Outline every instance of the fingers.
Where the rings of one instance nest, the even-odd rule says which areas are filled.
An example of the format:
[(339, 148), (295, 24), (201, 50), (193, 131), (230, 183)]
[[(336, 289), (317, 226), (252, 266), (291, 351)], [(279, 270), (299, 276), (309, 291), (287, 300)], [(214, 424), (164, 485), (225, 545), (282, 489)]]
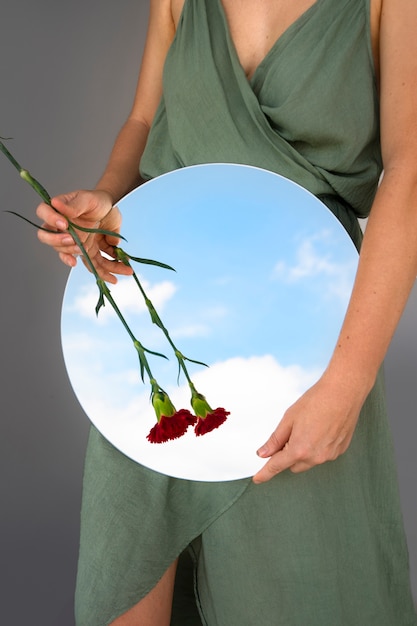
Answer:
[[(113, 284), (117, 284), (117, 275), (128, 276), (132, 274), (134, 270), (120, 262), (103, 257), (99, 251), (95, 256), (89, 255), (92, 263), (99, 278), (109, 283)], [(78, 253), (70, 254), (67, 252), (59, 252), (59, 258), (67, 266), (72, 268), (76, 266), (77, 262)], [(92, 274), (92, 268), (85, 258), (82, 255), (80, 258), (88, 271)]]
[[(131, 275), (134, 271), (123, 263), (113, 260), (114, 253), (113, 247), (119, 243), (119, 238), (115, 236), (105, 236), (99, 233), (88, 233), (77, 228), (77, 226), (91, 229), (99, 227), (109, 231), (119, 232), (121, 221), (121, 215), (117, 207), (112, 207), (110, 195), (104, 191), (91, 191), (80, 190), (52, 198), (51, 202), (52, 206), (43, 203), (38, 206), (36, 212), (39, 218), (43, 221), (42, 228), (38, 232), (38, 238), (40, 242), (53, 248), (58, 254), (61, 261), (69, 267), (74, 267), (77, 263), (77, 256), (86, 252), (91, 262), (83, 258), (84, 264), (90, 272), (96, 272), (100, 279), (113, 284), (117, 282), (116, 275)], [(72, 232), (71, 224), (76, 230), (76, 242), (68, 230)]]
[(60, 258), (63, 263), (70, 267), (76, 266), (76, 257), (80, 252), (80, 250), (69, 233), (66, 231), (68, 227), (68, 222), (52, 208), (43, 202), (37, 209), (36, 213), (43, 221), (42, 228), (49, 229), (47, 230), (56, 232), (48, 232), (39, 228), (37, 235), (40, 242), (53, 248), (58, 253)]
[(323, 376), (296, 401), (285, 413), (279, 425), (265, 444), (259, 449), (258, 454), (261, 458), (270, 458), (253, 479), (255, 483), (262, 483), (283, 471), (289, 469), (294, 473), (303, 472), (313, 467), (336, 459), (347, 450), (352, 439), (363, 401), (362, 397), (357, 394), (356, 389), (349, 390), (349, 393), (341, 394), (342, 385), (339, 378), (333, 379)]
[[(101, 279), (112, 284), (117, 284), (117, 275), (128, 276), (132, 274), (134, 270), (120, 262), (103, 257), (100, 252), (91, 259), (98, 274)], [(84, 258), (82, 259), (85, 266), (91, 273), (91, 268)]]
[(77, 263), (77, 259), (75, 255), (72, 255), (63, 253), (59, 253), (59, 257), (62, 262), (69, 267), (75, 267)]
[[(283, 471), (289, 469), (294, 473), (300, 473), (327, 462), (333, 461), (346, 451), (351, 439), (341, 439), (326, 445), (324, 442), (319, 441), (314, 444), (307, 439), (292, 431), (286, 443), (277, 451), (270, 454), (258, 454), (263, 457), (270, 456), (269, 460), (253, 478), (254, 483), (259, 484), (267, 481)], [(261, 451), (269, 444), (272, 448), (278, 440), (275, 432), (261, 450)]]
[(73, 208), (73, 205), (78, 197), (80, 196), (81, 192), (77, 190), (70, 193), (58, 195), (51, 198), (51, 202), (54, 207), (57, 211), (65, 213), (71, 208)]
[(282, 450), (272, 456), (259, 472), (253, 476), (253, 483), (260, 484), (266, 482), (278, 474), (289, 469), (294, 473), (300, 473), (308, 470), (315, 466), (333, 459), (320, 459), (317, 457), (313, 458), (308, 454), (296, 449), (294, 446), (291, 446), (291, 442), (287, 442)]
[[(52, 227), (55, 227), (61, 230), (65, 230), (68, 226), (67, 218), (72, 219), (77, 216), (79, 212), (72, 205), (68, 203), (70, 196), (59, 196), (51, 199), (51, 205), (44, 203), (42, 203), (37, 207), (36, 212), (39, 218)], [(67, 198), (68, 200), (64, 202), (63, 198)]]
[(290, 437), (292, 429), (292, 425), (288, 422), (284, 418), (273, 433), (271, 435), (267, 442), (257, 450), (257, 455), (263, 458), (271, 457), (275, 453), (283, 449), (287, 443)]
[(83, 225), (90, 226), (106, 219), (112, 208), (112, 202), (109, 193), (102, 190), (78, 190), (73, 192), (53, 197), (51, 201), (52, 206), (61, 214), (67, 217), (72, 221), (79, 222), (78, 218), (87, 222)]
[(42, 203), (37, 207), (36, 212), (37, 216), (43, 221), (42, 228), (56, 232), (48, 232), (42, 229), (38, 230), (38, 238), (41, 243), (51, 246), (60, 254), (64, 255), (61, 259), (67, 264), (73, 265), (67, 255), (76, 255), (80, 252), (73, 239), (67, 232), (68, 224), (67, 220), (49, 205)]
[(78, 190), (67, 194), (64, 194), (51, 198), (51, 204), (56, 211), (72, 220), (91, 210), (91, 206), (96, 204), (95, 199), (90, 192)]
[(267, 481), (281, 472), (290, 469), (294, 474), (306, 471), (317, 465), (333, 460), (347, 448), (347, 443), (340, 439), (336, 442), (332, 436), (328, 441), (320, 431), (316, 436), (306, 427), (305, 421), (301, 427), (286, 414), (276, 429), (265, 444), (257, 452), (258, 456), (269, 459), (262, 469), (254, 475), (253, 482), (259, 484)]
[(271, 457), (261, 470), (253, 477), (253, 482), (259, 484), (268, 480), (282, 471), (291, 467), (292, 462), (288, 443), (291, 436), (292, 428), (292, 424), (285, 419), (285, 416), (276, 429), (271, 435), (265, 444), (258, 449), (257, 455), (263, 458)]
[[(76, 264), (76, 257), (80, 254), (81, 250), (68, 232), (62, 232), (58, 231), (54, 232), (48, 232), (39, 228), (37, 235), (40, 242), (53, 248), (59, 255), (61, 261), (70, 267), (74, 267)], [(44, 223), (42, 226), (49, 229), (50, 225)]]
[(64, 216), (59, 213), (52, 207), (45, 203), (40, 203), (36, 210), (37, 216), (42, 220), (47, 228), (63, 231), (68, 228), (68, 223)]
[[(100, 221), (106, 222), (105, 228), (109, 230), (116, 230), (120, 227), (121, 219), (120, 214), (118, 210), (113, 211), (110, 197), (108, 193), (103, 191), (96, 191), (80, 190), (51, 198), (51, 206), (45, 203), (40, 204), (37, 208), (37, 215), (41, 219), (52, 229), (65, 231), (68, 227), (68, 220), (89, 228), (97, 227)], [(107, 222), (112, 223), (109, 229)]]
[(256, 484), (260, 484), (266, 482), (281, 472), (292, 467), (295, 461), (294, 457), (287, 444), (280, 451), (273, 455), (260, 471), (257, 472), (253, 477), (253, 482)]
[(267, 481), (278, 474), (288, 469), (295, 473), (300, 473), (308, 470), (315, 466), (323, 463), (331, 459), (312, 454), (311, 450), (297, 446), (297, 444), (292, 443), (290, 438), (278, 453), (273, 454), (261, 470), (254, 475), (253, 482), (259, 484)]
[[(73, 240), (72, 236), (65, 232), (48, 232), (40, 229), (37, 234), (39, 241), (54, 248), (58, 253), (66, 253), (75, 255), (80, 254), (80, 250)], [(44, 227), (46, 228), (49, 226), (45, 225)]]

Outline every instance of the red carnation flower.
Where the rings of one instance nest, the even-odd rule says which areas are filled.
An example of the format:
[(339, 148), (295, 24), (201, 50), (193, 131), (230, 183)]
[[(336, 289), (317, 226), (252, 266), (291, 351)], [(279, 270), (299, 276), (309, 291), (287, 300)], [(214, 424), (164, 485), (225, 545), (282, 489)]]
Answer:
[(230, 413), (223, 408), (217, 408), (213, 410), (208, 403), (204, 395), (197, 392), (193, 385), (191, 388), (192, 392), (191, 405), (198, 419), (194, 431), (197, 436), (203, 435), (217, 428), (226, 421), (227, 417)]
[(152, 428), (147, 436), (148, 441), (151, 443), (163, 443), (167, 441), (176, 439), (184, 435), (189, 425), (195, 425), (196, 418), (187, 409), (182, 409), (169, 416), (162, 415), (159, 420)]
[(223, 408), (219, 407), (206, 414), (206, 418), (199, 417), (196, 425), (194, 431), (197, 436), (203, 435), (217, 428), (226, 421), (227, 417), (230, 413)]
[(149, 443), (163, 443), (170, 440), (176, 439), (184, 435), (188, 427), (195, 424), (196, 418), (189, 410), (183, 409), (176, 411), (175, 407), (166, 392), (161, 389), (155, 381), (152, 382), (152, 402), (157, 418), (157, 423), (152, 428), (147, 436)]

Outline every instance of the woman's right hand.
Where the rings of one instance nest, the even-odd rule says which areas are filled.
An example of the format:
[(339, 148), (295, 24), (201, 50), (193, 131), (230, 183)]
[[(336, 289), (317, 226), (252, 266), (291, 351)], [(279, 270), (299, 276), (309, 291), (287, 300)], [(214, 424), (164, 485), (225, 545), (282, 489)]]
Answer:
[[(111, 195), (106, 190), (79, 190), (55, 197), (51, 199), (52, 208), (45, 203), (39, 205), (36, 212), (39, 218), (43, 220), (43, 227), (56, 232), (38, 231), (38, 237), (41, 242), (52, 247), (59, 255), (61, 261), (70, 267), (74, 267), (81, 252), (71, 235), (67, 232), (68, 226), (68, 218), (72, 223), (89, 228), (99, 228), (119, 233), (121, 224), (121, 215), (117, 207), (113, 207)], [(100, 278), (114, 284), (118, 281), (115, 274), (130, 275), (133, 271), (122, 263), (114, 260), (113, 246), (118, 245), (119, 239), (113, 236), (84, 232), (77, 229), (77, 234), (86, 250)], [(101, 254), (109, 255), (110, 259)]]

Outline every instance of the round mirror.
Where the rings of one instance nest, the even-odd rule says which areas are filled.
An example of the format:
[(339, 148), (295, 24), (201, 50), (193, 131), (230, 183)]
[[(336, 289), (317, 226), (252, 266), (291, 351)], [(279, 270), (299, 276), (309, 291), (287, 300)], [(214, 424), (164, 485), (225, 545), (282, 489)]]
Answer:
[[(132, 263), (143, 286), (179, 351), (187, 357), (205, 363), (208, 367), (187, 361), (188, 371), (197, 390), (204, 395), (212, 408), (222, 407), (231, 414), (219, 428), (198, 437), (191, 426), (182, 438), (160, 444), (150, 443), (146, 437), (156, 421), (147, 378), (141, 380), (138, 355), (127, 332), (108, 303), (95, 315), (98, 292), (94, 279), (80, 262), (70, 273), (64, 297), (62, 316), (62, 341), (65, 363), (74, 392), (86, 413), (98, 430), (126, 456), (158, 472), (181, 478), (206, 481), (234, 480), (252, 475), (266, 462), (255, 455), (277, 424), (288, 406), (318, 379), (329, 361), (343, 320), (356, 271), (358, 254), (348, 234), (329, 210), (308, 191), (282, 177), (262, 169), (232, 164), (211, 164), (183, 168), (149, 181), (125, 197), (118, 205), (123, 214), (122, 247), (129, 255), (157, 260), (175, 268), (175, 272), (160, 267)], [(182, 373), (179, 378), (176, 358), (161, 330), (153, 324), (134, 279), (122, 278), (110, 290), (137, 339), (148, 349), (166, 355), (167, 359), (147, 354), (153, 374), (177, 408), (191, 409), (189, 387)]]

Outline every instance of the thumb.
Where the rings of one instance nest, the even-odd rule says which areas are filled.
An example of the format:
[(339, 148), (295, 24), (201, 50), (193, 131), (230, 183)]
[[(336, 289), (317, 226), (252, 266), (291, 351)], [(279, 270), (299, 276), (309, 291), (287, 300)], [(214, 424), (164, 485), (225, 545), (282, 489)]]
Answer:
[(290, 437), (292, 429), (291, 425), (286, 423), (285, 424), (283, 420), (277, 427), (266, 442), (257, 450), (257, 455), (262, 458), (266, 458), (271, 456), (284, 448)]
[(60, 213), (70, 218), (78, 217), (78, 216), (81, 211), (76, 208), (75, 203), (77, 196), (77, 192), (72, 192), (72, 193), (60, 195), (55, 197), (51, 198), (51, 203), (53, 207)]

